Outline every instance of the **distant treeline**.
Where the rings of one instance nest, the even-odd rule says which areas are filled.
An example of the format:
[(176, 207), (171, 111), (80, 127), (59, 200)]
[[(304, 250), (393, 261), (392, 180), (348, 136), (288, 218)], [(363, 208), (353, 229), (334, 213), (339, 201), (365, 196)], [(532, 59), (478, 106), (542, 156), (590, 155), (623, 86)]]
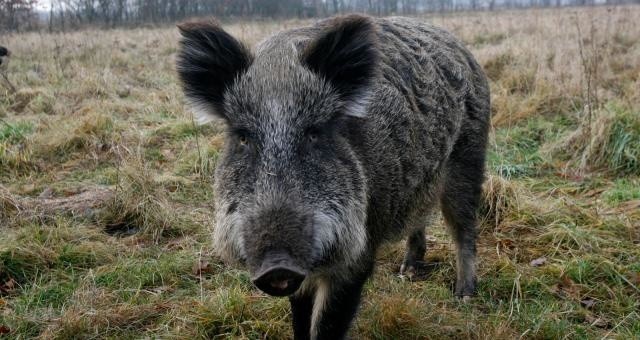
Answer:
[(300, 18), (323, 17), (341, 13), (358, 12), (381, 16), (398, 14), (403, 15), (470, 10), (488, 10), (535, 7), (547, 7), (626, 4), (640, 4), (640, 0), (52, 0), (40, 3), (36, 0), (0, 0), (0, 30), (17, 30), (41, 28), (52, 30), (66, 30), (89, 26), (112, 27), (168, 23), (201, 16), (215, 16), (221, 18), (243, 17), (248, 18)]

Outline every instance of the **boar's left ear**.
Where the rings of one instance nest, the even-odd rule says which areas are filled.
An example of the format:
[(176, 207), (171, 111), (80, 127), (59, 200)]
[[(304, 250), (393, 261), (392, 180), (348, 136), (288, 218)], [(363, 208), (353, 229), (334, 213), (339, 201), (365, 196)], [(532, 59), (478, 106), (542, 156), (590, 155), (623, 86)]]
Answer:
[(238, 76), (248, 68), (252, 61), (252, 57), (248, 49), (224, 30), (214, 21), (196, 21), (180, 24), (178, 27), (183, 38), (180, 43), (181, 48), (177, 57), (177, 71), (182, 83), (183, 90), (187, 99), (196, 111), (198, 122), (204, 124), (216, 117), (221, 118), (227, 118), (224, 109), (224, 96), (227, 89), (231, 86)]
[(376, 25), (370, 17), (359, 15), (350, 15), (334, 19), (329, 25), (327, 29), (302, 52), (302, 62), (314, 72), (321, 75), (337, 89), (343, 103), (343, 110), (345, 114), (360, 117), (365, 116), (372, 83), (376, 75), (376, 71), (379, 55), (377, 44)]

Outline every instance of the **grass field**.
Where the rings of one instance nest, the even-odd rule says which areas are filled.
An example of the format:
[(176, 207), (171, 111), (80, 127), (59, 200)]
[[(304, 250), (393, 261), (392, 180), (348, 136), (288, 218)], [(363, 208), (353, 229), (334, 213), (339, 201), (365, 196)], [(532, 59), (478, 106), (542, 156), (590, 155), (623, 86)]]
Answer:
[[(196, 127), (183, 101), (174, 70), (178, 33), (172, 28), (99, 31), (89, 30), (64, 34), (29, 33), (0, 36), (0, 42), (15, 52), (7, 75), (18, 91), (0, 88), (0, 338), (287, 338), (291, 336), (288, 300), (268, 297), (253, 288), (246, 272), (226, 266), (212, 256), (209, 233), (212, 216), (212, 173), (222, 142), (220, 125)], [(454, 248), (439, 219), (429, 231), (427, 259), (435, 264), (425, 279), (411, 282), (398, 276), (404, 244), (391, 244), (378, 255), (376, 275), (366, 284), (364, 299), (351, 335), (357, 339), (441, 338), (513, 339), (590, 338), (640, 339), (640, 24), (640, 7), (595, 8), (463, 14), (430, 17), (423, 19), (450, 29), (470, 47), (492, 80), (493, 126), (479, 246), (479, 295), (466, 304), (452, 297)], [(302, 25), (303, 21), (228, 24), (227, 29), (251, 45), (278, 29)]]

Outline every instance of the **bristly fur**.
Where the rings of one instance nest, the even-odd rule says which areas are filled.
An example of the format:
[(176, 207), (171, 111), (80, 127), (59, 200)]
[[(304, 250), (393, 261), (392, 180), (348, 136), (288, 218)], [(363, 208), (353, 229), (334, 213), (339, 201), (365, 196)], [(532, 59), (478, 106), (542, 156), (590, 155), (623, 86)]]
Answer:
[(177, 60), (177, 68), (179, 76), (182, 82), (185, 95), (197, 114), (199, 123), (205, 123), (216, 117), (224, 117), (224, 95), (228, 87), (232, 85), (239, 75), (251, 65), (252, 57), (248, 49), (241, 43), (226, 32), (214, 21), (195, 21), (182, 24), (178, 26), (183, 38), (181, 42), (181, 47)]

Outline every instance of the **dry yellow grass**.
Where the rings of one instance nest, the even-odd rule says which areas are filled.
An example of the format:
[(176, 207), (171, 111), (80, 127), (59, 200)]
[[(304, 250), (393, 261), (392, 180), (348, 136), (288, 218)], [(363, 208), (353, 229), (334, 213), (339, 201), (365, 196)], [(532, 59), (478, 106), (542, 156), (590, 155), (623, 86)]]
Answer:
[[(17, 94), (0, 87), (0, 329), (10, 338), (290, 338), (288, 301), (264, 296), (251, 285), (247, 273), (226, 266), (210, 255), (211, 189), (213, 170), (222, 143), (221, 126), (195, 126), (183, 100), (173, 67), (179, 33), (174, 27), (151, 29), (88, 30), (61, 34), (20, 33), (1, 37), (14, 53), (8, 76), (19, 90)], [(466, 42), (492, 79), (493, 125), (479, 247), (479, 294), (467, 305), (451, 296), (454, 275), (451, 243), (439, 219), (429, 232), (427, 259), (433, 264), (424, 281), (408, 282), (396, 276), (403, 254), (403, 244), (392, 244), (379, 254), (377, 273), (367, 285), (359, 318), (353, 329), (353, 338), (622, 338), (640, 337), (640, 141), (640, 6), (513, 11), (493, 13), (457, 13), (423, 19), (449, 29)], [(98, 213), (39, 215), (16, 211), (18, 198), (72, 197), (86, 187), (113, 188), (116, 197)], [(225, 26), (250, 46), (279, 29), (302, 25), (304, 21), (247, 23), (236, 21)]]

